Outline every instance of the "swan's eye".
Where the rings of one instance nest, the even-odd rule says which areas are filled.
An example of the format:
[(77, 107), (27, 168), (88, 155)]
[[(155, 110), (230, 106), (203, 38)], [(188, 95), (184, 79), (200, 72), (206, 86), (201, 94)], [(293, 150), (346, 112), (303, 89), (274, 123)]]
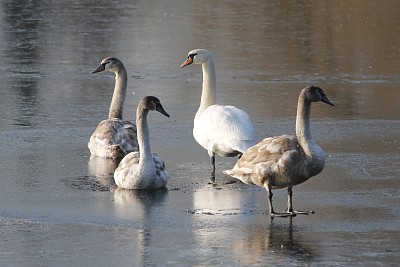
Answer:
[(198, 54), (196, 53), (188, 55), (188, 58), (191, 58), (193, 61), (194, 57)]

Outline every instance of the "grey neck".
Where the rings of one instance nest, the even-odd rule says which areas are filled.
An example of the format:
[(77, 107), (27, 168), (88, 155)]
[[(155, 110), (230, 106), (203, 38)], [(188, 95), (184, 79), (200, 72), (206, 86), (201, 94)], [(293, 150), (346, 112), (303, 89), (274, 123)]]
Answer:
[(123, 107), (125, 99), (127, 88), (127, 74), (126, 70), (123, 66), (116, 72), (115, 73), (115, 85), (112, 99), (109, 112), (109, 118), (117, 118), (122, 119), (123, 111)]
[(140, 157), (139, 165), (149, 161), (152, 161), (152, 156), (149, 137), (149, 132), (148, 128), (147, 117), (149, 110), (145, 109), (143, 109), (140, 105), (137, 110), (136, 118), (137, 132), (138, 143), (139, 147)]
[(304, 152), (307, 159), (306, 160), (308, 167), (307, 171), (309, 175), (315, 175), (319, 173), (324, 168), (325, 160), (325, 155), (323, 151), (314, 141), (311, 134), (310, 123), (311, 101), (307, 100), (304, 93), (302, 93), (299, 98), (297, 111), (296, 126), (296, 133), (298, 141)]
[(310, 123), (311, 101), (307, 100), (303, 91), (300, 95), (298, 102), (296, 122), (296, 134), (300, 144), (305, 152), (309, 156), (313, 156), (314, 154), (315, 143), (312, 137)]

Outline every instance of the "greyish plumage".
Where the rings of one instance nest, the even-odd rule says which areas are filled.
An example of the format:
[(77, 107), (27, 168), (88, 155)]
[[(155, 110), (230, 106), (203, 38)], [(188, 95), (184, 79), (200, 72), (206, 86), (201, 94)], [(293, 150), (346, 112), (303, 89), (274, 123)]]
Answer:
[(139, 146), (139, 152), (132, 152), (124, 157), (115, 171), (114, 176), (114, 180), (118, 187), (126, 189), (155, 189), (163, 187), (168, 183), (169, 176), (164, 163), (157, 155), (151, 152), (147, 118), (148, 112), (151, 110), (155, 110), (168, 117), (170, 117), (163, 108), (158, 98), (151, 96), (147, 96), (141, 100), (137, 108), (136, 121)]
[(92, 155), (109, 158), (123, 158), (127, 153), (138, 150), (138, 146), (136, 132), (136, 126), (130, 122), (122, 119), (124, 101), (125, 99), (127, 87), (127, 75), (125, 67), (120, 60), (112, 57), (104, 58), (98, 68), (91, 73), (95, 73), (105, 71), (114, 72), (116, 81), (109, 112), (109, 118), (100, 122), (89, 140), (88, 147)]
[[(225, 171), (225, 173), (238, 179), (247, 184), (257, 185), (266, 188), (269, 193), (269, 207), (271, 216), (294, 216), (297, 214), (308, 214), (309, 212), (304, 212), (294, 211), (292, 205), (292, 187), (301, 183), (318, 174), (323, 170), (325, 163), (325, 156), (323, 151), (314, 141), (311, 135), (310, 126), (310, 117), (311, 103), (321, 101), (330, 105), (334, 106), (328, 99), (321, 88), (312, 86), (303, 89), (300, 94), (298, 104), (296, 122), (296, 136), (285, 135), (267, 138), (246, 150), (233, 169)], [(288, 205), (286, 213), (275, 213), (272, 203), (272, 189), (287, 188), (288, 188)]]

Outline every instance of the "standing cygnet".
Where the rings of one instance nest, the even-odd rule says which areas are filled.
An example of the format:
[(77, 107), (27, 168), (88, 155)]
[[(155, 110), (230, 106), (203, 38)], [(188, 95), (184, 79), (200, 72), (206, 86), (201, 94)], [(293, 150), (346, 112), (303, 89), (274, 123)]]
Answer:
[[(321, 88), (312, 86), (303, 89), (300, 94), (298, 101), (296, 124), (296, 136), (285, 135), (267, 138), (247, 150), (232, 169), (223, 172), (238, 179), (245, 183), (265, 187), (269, 194), (269, 208), (271, 216), (294, 216), (297, 214), (308, 214), (313, 211), (294, 211), (292, 203), (292, 187), (301, 183), (318, 174), (323, 170), (325, 163), (325, 156), (323, 151), (313, 140), (310, 129), (310, 119), (311, 103), (321, 101), (330, 105), (334, 106), (326, 96)], [(288, 205), (285, 213), (275, 213), (272, 203), (272, 189), (279, 189), (288, 187)]]

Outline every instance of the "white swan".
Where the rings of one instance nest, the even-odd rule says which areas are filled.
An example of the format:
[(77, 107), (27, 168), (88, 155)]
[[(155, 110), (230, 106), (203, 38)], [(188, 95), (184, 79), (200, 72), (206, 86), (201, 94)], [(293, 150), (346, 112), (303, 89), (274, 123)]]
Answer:
[(123, 108), (127, 87), (127, 72), (122, 62), (116, 58), (108, 57), (101, 61), (100, 66), (91, 73), (95, 73), (105, 71), (114, 72), (116, 81), (113, 95), (110, 107), (108, 119), (100, 122), (89, 140), (88, 147), (92, 155), (109, 158), (123, 158), (127, 153), (138, 150), (138, 146), (136, 132), (136, 126), (130, 122), (122, 120)]
[(215, 154), (225, 157), (231, 157), (242, 154), (247, 149), (255, 144), (255, 139), (253, 125), (247, 113), (233, 106), (215, 105), (216, 93), (216, 84), (215, 65), (213, 57), (211, 53), (204, 49), (197, 49), (189, 52), (187, 58), (180, 67), (184, 67), (193, 63), (202, 65), (203, 80), (200, 106), (196, 114), (194, 119), (193, 136), (198, 143), (207, 150), (210, 157), (212, 166), (211, 179), (215, 180)]
[[(224, 171), (224, 173), (239, 179), (244, 183), (257, 185), (265, 188), (269, 193), (269, 208), (271, 216), (294, 216), (297, 214), (308, 214), (312, 211), (294, 211), (292, 203), (292, 187), (305, 181), (318, 174), (323, 170), (325, 163), (325, 156), (323, 151), (313, 140), (310, 129), (310, 117), (311, 103), (321, 101), (330, 105), (334, 106), (326, 96), (321, 88), (312, 86), (303, 89), (300, 94), (298, 101), (296, 124), (296, 136), (284, 135), (265, 139), (246, 151), (231, 170)], [(279, 189), (288, 187), (288, 205), (285, 213), (275, 213), (272, 203), (272, 189)]]
[(155, 110), (168, 117), (170, 117), (163, 108), (158, 98), (151, 96), (147, 96), (141, 100), (137, 108), (136, 120), (139, 146), (139, 152), (132, 152), (124, 157), (115, 171), (114, 176), (115, 182), (117, 186), (126, 189), (157, 189), (165, 186), (169, 178), (169, 174), (165, 168), (164, 162), (155, 154), (151, 152), (150, 145), (148, 128), (147, 117), (149, 110)]

